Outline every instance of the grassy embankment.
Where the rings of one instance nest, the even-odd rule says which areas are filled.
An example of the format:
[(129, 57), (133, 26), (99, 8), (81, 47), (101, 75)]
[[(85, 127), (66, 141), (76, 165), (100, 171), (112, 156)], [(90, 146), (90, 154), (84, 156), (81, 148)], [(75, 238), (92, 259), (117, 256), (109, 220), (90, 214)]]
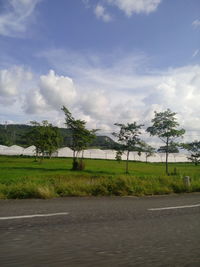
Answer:
[[(200, 191), (200, 166), (195, 166), (190, 163), (177, 163), (169, 164), (169, 169), (172, 175), (166, 177), (165, 172), (164, 164), (160, 163), (154, 163), (130, 162), (129, 167), (130, 171), (128, 175), (124, 175), (125, 162), (119, 163), (113, 160), (85, 160), (86, 165), (86, 169), (81, 172), (70, 171), (72, 159), (66, 158), (45, 159), (42, 164), (35, 162), (33, 158), (8, 157), (0, 156), (0, 198), (49, 198), (63, 196), (98, 196), (102, 195), (106, 196), (115, 195), (120, 196), (133, 195), (137, 196), (189, 192)], [(187, 188), (183, 183), (183, 177), (187, 175), (192, 178), (191, 188)], [(174, 174), (174, 168), (176, 168), (176, 174)]]

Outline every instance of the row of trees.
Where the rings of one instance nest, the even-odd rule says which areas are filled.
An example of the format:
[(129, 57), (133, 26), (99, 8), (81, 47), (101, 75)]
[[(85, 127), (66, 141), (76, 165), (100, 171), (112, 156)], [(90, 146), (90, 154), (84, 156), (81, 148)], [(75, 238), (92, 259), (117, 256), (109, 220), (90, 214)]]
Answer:
[[(168, 162), (169, 148), (175, 144), (175, 139), (182, 136), (186, 130), (177, 128), (179, 125), (175, 117), (176, 113), (172, 112), (168, 109), (167, 111), (161, 112), (156, 112), (155, 110), (155, 115), (151, 122), (153, 124), (145, 130), (152, 136), (156, 136), (159, 137), (161, 141), (165, 143), (165, 150), (166, 158), (165, 163), (166, 169), (166, 173), (169, 174), (168, 167)], [(135, 151), (142, 152), (142, 151), (146, 153), (146, 157), (150, 156), (153, 153), (154, 149), (143, 141), (142, 141), (140, 137), (141, 133), (142, 124), (137, 124), (135, 121), (134, 123), (122, 124), (114, 124), (120, 127), (119, 133), (113, 133), (114, 136), (117, 137), (121, 145), (118, 150), (118, 155), (126, 154), (127, 159), (126, 162), (126, 173), (128, 173), (128, 164), (130, 151)]]
[[(177, 114), (169, 109), (163, 112), (156, 112), (151, 122), (153, 124), (147, 128), (146, 131), (151, 136), (157, 136), (164, 144), (163, 148), (166, 156), (165, 159), (165, 170), (167, 174), (169, 174), (168, 165), (168, 156), (171, 149), (179, 146), (191, 152), (190, 159), (197, 164), (200, 160), (200, 141), (185, 144), (176, 142), (176, 139), (183, 136), (186, 130), (182, 129), (179, 129), (179, 124), (175, 116)], [(117, 140), (117, 144), (114, 148), (116, 151), (116, 159), (120, 161), (124, 153), (126, 156), (126, 173), (128, 173), (129, 156), (131, 151), (136, 151), (139, 153), (144, 152), (146, 155), (146, 159), (154, 153), (155, 149), (143, 141), (141, 138), (143, 124), (138, 124), (134, 122), (125, 124), (117, 123), (114, 125), (119, 127), (119, 132), (113, 132), (112, 134)], [(83, 152), (89, 145), (96, 136), (97, 129), (88, 130), (86, 127), (86, 122), (83, 120), (75, 119), (67, 108), (63, 105), (62, 110), (65, 115), (65, 123), (69, 132), (71, 137), (69, 146), (73, 152), (73, 159), (72, 170), (81, 170), (84, 168), (83, 157)], [(35, 145), (37, 154), (41, 153), (43, 157), (46, 152), (51, 156), (53, 152), (57, 150), (61, 141), (61, 137), (59, 133), (58, 128), (53, 126), (46, 121), (43, 121), (42, 124), (36, 122), (32, 122), (33, 128), (28, 136), (33, 145)]]

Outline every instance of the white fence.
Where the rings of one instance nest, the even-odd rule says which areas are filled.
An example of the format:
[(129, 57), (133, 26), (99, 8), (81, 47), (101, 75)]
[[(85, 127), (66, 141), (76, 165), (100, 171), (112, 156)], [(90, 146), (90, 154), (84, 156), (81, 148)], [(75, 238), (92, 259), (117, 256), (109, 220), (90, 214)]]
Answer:
[[(31, 146), (27, 148), (23, 148), (19, 146), (15, 145), (9, 147), (0, 145), (0, 155), (15, 155), (34, 156), (35, 154), (35, 147)], [(116, 150), (109, 150), (93, 149), (83, 150), (83, 158), (104, 159), (115, 159), (116, 154)], [(171, 162), (190, 162), (187, 157), (189, 156), (187, 154), (179, 153), (171, 153), (170, 152), (168, 161)], [(70, 148), (66, 147), (62, 148), (60, 148), (55, 155), (57, 157), (71, 157), (73, 156), (73, 152)], [(165, 162), (165, 154), (163, 153), (156, 153), (152, 156), (148, 158), (148, 162)], [(141, 161), (145, 162), (146, 160), (145, 153), (141, 153), (140, 157), (137, 152), (130, 152), (129, 159), (132, 160)], [(122, 155), (122, 160), (126, 159), (126, 155)]]

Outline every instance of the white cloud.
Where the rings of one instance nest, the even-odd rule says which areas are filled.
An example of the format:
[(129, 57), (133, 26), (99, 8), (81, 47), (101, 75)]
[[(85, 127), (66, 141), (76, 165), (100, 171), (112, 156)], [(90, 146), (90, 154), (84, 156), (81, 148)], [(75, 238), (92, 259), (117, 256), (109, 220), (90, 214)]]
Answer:
[(54, 71), (52, 70), (51, 69), (47, 75), (42, 75), (40, 78), (40, 84), (39, 82), (40, 91), (43, 96), (46, 100), (48, 104), (49, 105), (55, 108), (61, 108), (59, 107), (65, 104), (70, 105), (74, 102), (74, 101), (76, 97), (76, 90), (72, 79), (68, 77), (64, 76), (60, 76), (56, 75)]
[(32, 82), (32, 73), (28, 70), (21, 66), (14, 66), (10, 68), (0, 69), (0, 119), (2, 122), (5, 121), (9, 121), (11, 120), (16, 122), (15, 118), (18, 116), (22, 118), (22, 121), (24, 121), (24, 117), (25, 115), (21, 108), (23, 103), (24, 95), (28, 85)]
[(119, 8), (121, 10), (128, 16), (130, 16), (134, 13), (138, 14), (143, 13), (149, 14), (150, 13), (156, 11), (156, 10), (158, 6), (161, 2), (163, 0), (106, 0), (107, 2), (108, 3)]
[(102, 5), (99, 4), (95, 7), (94, 12), (95, 14), (98, 19), (101, 19), (105, 22), (110, 22), (112, 19), (111, 15), (110, 15)]
[(193, 54), (192, 56), (193, 58), (197, 56), (199, 53), (199, 49), (196, 49)]
[[(97, 18), (101, 19), (105, 22), (109, 22), (114, 19), (113, 18), (111, 14), (107, 12), (105, 6), (112, 6), (117, 8), (123, 12), (129, 17), (133, 15), (134, 14), (148, 14), (156, 11), (159, 5), (161, 4), (162, 0), (99, 0), (99, 2), (94, 8), (94, 12)], [(92, 2), (93, 1), (86, 0), (82, 0), (86, 8), (91, 8)]]
[(107, 120), (110, 115), (110, 111), (111, 113), (109, 99), (103, 91), (99, 90), (91, 91), (90, 89), (88, 92), (87, 90), (81, 99), (80, 98), (81, 112), (82, 110), (85, 114), (95, 118), (98, 118), (98, 120), (105, 119), (105, 116)]
[[(52, 70), (47, 74), (39, 76), (31, 74), (35, 79), (27, 82), (27, 77), (30, 76), (29, 72), (20, 67), (11, 70), (1, 71), (0, 93), (1, 91), (0, 112), (2, 115), (5, 111), (9, 114), (8, 101), (15, 101), (18, 114), (25, 117), (29, 116), (33, 119), (37, 119), (39, 115), (41, 119), (47, 119), (52, 122), (57, 122), (60, 126), (64, 120), (64, 115), (60, 109), (64, 105), (71, 111), (74, 117), (83, 119), (87, 121), (90, 128), (100, 128), (104, 132), (108, 133), (113, 131), (113, 124), (116, 122), (123, 122), (123, 123), (136, 121), (143, 124), (147, 127), (154, 115), (154, 111), (161, 111), (169, 108), (173, 111), (177, 112), (179, 121), (182, 127), (190, 130), (187, 134), (192, 136), (195, 140), (195, 135), (200, 135), (200, 120), (199, 116), (200, 112), (200, 93), (199, 89), (200, 85), (200, 65), (192, 65), (160, 71), (141, 73), (135, 66), (136, 62), (139, 64), (137, 55), (134, 62), (134, 55), (128, 55), (126, 60), (117, 60), (113, 62), (112, 66), (105, 67), (101, 59), (94, 61), (97, 63), (89, 65), (90, 59), (76, 55), (76, 60), (68, 60), (68, 56), (61, 51), (61, 58), (57, 50), (55, 59), (53, 51), (49, 51), (48, 58), (56, 72)], [(14, 120), (12, 114), (6, 118)], [(68, 73), (70, 69), (73, 73), (73, 81), (72, 74)], [(63, 73), (63, 75), (59, 75), (55, 73)]]
[(198, 19), (197, 19), (193, 21), (192, 24), (194, 28), (196, 28), (200, 27), (200, 20)]
[(20, 94), (20, 87), (22, 86), (23, 82), (31, 79), (32, 78), (32, 74), (28, 71), (25, 71), (23, 67), (17, 66), (16, 66), (9, 69), (4, 69), (0, 70), (0, 98), (5, 100), (6, 98), (8, 99), (9, 98), (10, 99), (9, 102), (13, 99)]
[(3, 35), (12, 37), (20, 34), (26, 31), (29, 20), (33, 17), (33, 13), (36, 6), (41, 0), (7, 0), (7, 4), (5, 13), (0, 14), (0, 34)]
[(136, 56), (132, 55), (122, 56), (123, 60), (115, 60), (112, 65), (106, 67), (100, 59), (91, 63), (91, 58), (84, 58), (80, 55), (76, 55), (76, 60), (72, 60), (70, 55), (61, 51), (59, 57), (59, 51), (45, 53), (45, 56), (54, 67), (61, 72), (72, 70), (77, 89), (77, 95), (82, 96), (77, 100), (76, 105), (71, 107), (73, 112), (79, 117), (86, 118), (91, 127), (97, 127), (107, 131), (112, 131), (113, 123), (118, 122), (125, 122), (136, 121), (144, 123), (148, 125), (154, 114), (154, 110), (161, 111), (168, 108), (178, 113), (181, 126), (194, 131), (200, 130), (200, 117), (199, 119), (200, 108), (199, 104), (200, 100), (200, 65), (194, 65), (160, 71), (141, 73), (139, 58), (141, 58), (143, 69), (145, 69), (144, 58)]
[(200, 120), (199, 116), (200, 108), (199, 104), (200, 98), (200, 93), (199, 89), (200, 83), (200, 65), (194, 66), (188, 66), (180, 68), (174, 69), (162, 75), (162, 82), (158, 83), (154, 89), (148, 94), (144, 101), (148, 106), (159, 104), (161, 107), (166, 109), (168, 107), (172, 110), (178, 112), (181, 123), (186, 129), (200, 130)]
[(30, 88), (27, 93), (24, 100), (23, 106), (22, 106), (25, 112), (29, 114), (44, 114), (49, 111), (49, 108), (44, 98), (41, 94), (38, 88), (37, 87), (35, 88)]
[(65, 76), (60, 76), (56, 75), (54, 71), (50, 70), (48, 74), (40, 76), (39, 80), (38, 85), (35, 89), (30, 88), (26, 95), (25, 110), (29, 113), (39, 113), (46, 110), (60, 110), (63, 105), (72, 106), (75, 100), (76, 96), (76, 90), (73, 81), (69, 78)]

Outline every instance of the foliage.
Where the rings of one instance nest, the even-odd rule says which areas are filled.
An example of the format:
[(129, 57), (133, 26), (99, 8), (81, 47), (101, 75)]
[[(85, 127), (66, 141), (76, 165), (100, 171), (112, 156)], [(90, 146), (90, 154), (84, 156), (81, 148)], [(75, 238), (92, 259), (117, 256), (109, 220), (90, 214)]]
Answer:
[(30, 122), (33, 126), (30, 131), (27, 135), (27, 139), (29, 140), (29, 144), (35, 146), (36, 148), (36, 154), (37, 156), (41, 154), (43, 158), (44, 157), (46, 153), (49, 157), (51, 157), (53, 153), (57, 150), (59, 146), (61, 141), (61, 137), (58, 128), (53, 126), (52, 124), (48, 123), (48, 121), (42, 121), (42, 123), (39, 123), (35, 121)]
[[(124, 160), (119, 165), (113, 160), (87, 160), (88, 169), (81, 173), (70, 170), (71, 163), (71, 159), (66, 159), (66, 162), (59, 158), (45, 159), (42, 165), (38, 162), (35, 162), (30, 158), (10, 157), (0, 156), (0, 198), (47, 198), (69, 196), (101, 196), (105, 195), (110, 196), (123, 196), (130, 195), (137, 196), (187, 192), (200, 192), (200, 166), (195, 166), (191, 163), (174, 163), (169, 164), (170, 172), (174, 172), (172, 176), (163, 175), (162, 164), (155, 163), (129, 162), (130, 168), (129, 175), (124, 175)], [(192, 179), (191, 186), (189, 189), (185, 187), (182, 178), (188, 174)]]
[[(4, 125), (0, 124), (0, 145), (10, 146), (13, 145), (18, 145), (23, 147), (27, 147), (30, 143), (28, 142), (27, 137), (28, 132), (30, 132), (33, 127), (32, 125), (16, 124), (12, 124)], [(110, 137), (106, 136), (98, 136), (100, 135), (96, 136), (95, 137), (90, 144), (90, 147), (93, 147), (103, 149), (114, 149), (114, 148), (116, 144)], [(65, 128), (59, 128), (60, 136), (61, 134), (61, 139), (60, 146), (63, 147), (68, 147), (71, 143), (71, 137), (70, 130), (69, 130)]]
[(73, 151), (73, 165), (72, 169), (75, 170), (80, 170), (84, 168), (84, 164), (82, 162), (82, 158), (80, 162), (79, 160), (79, 156), (80, 152), (87, 148), (88, 146), (95, 137), (95, 134), (97, 130), (90, 130), (86, 129), (86, 122), (83, 120), (79, 120), (81, 119), (76, 120), (65, 106), (64, 105), (62, 109), (65, 114), (65, 123), (71, 134), (71, 142), (69, 146)]
[(116, 154), (115, 159), (120, 163), (122, 159), (122, 156), (123, 152), (119, 150), (115, 152), (117, 153)]
[(190, 160), (194, 163), (196, 164), (194, 165), (198, 165), (198, 164), (200, 161), (200, 141), (194, 140), (196, 141), (190, 142), (192, 143), (181, 144), (182, 148), (183, 148), (189, 151), (190, 152), (190, 156), (187, 158)]
[(118, 126), (120, 127), (120, 131), (118, 133), (114, 132), (113, 133), (112, 132), (113, 136), (117, 137), (118, 141), (121, 144), (116, 148), (117, 150), (116, 159), (119, 160), (124, 152), (125, 156), (126, 154), (126, 173), (128, 173), (128, 167), (129, 157), (130, 151), (140, 151), (141, 141), (140, 137), (139, 137), (141, 133), (140, 131), (143, 125), (142, 124), (138, 125), (137, 124), (136, 122), (132, 123), (128, 123), (125, 125), (126, 124), (115, 123), (114, 125)]
[(146, 143), (144, 142), (142, 142), (142, 150), (145, 154), (146, 160), (146, 164), (147, 162), (149, 157), (154, 155), (155, 151), (155, 148), (154, 148)]
[(5, 125), (1, 125), (0, 130), (0, 144), (2, 144), (8, 146), (14, 145), (16, 140), (16, 131), (9, 127), (8, 126), (6, 123)]
[(152, 124), (153, 125), (147, 128), (147, 132), (149, 132), (151, 136), (157, 136), (159, 137), (161, 141), (165, 143), (166, 151), (165, 150), (166, 158), (166, 163), (165, 161), (166, 167), (166, 173), (169, 174), (168, 169), (168, 160), (169, 146), (173, 144), (175, 139), (182, 136), (185, 132), (185, 130), (183, 129), (176, 129), (179, 125), (175, 117), (176, 113), (171, 111), (170, 109), (165, 110), (167, 111), (161, 112), (154, 112), (155, 114), (154, 118), (151, 120)]
[[(174, 143), (170, 144), (169, 143), (168, 149), (168, 153), (179, 153), (178, 145)], [(166, 153), (167, 149), (166, 146), (160, 146), (157, 151), (159, 153)]]

